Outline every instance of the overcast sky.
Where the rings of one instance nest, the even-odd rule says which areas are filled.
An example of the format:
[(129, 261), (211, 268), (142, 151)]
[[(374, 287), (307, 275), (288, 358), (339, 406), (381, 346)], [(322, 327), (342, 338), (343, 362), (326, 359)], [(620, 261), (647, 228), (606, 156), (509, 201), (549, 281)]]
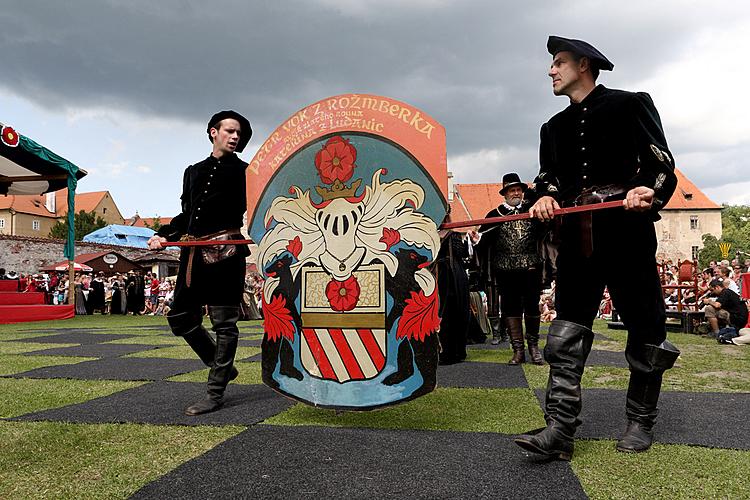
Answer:
[(377, 94), (401, 100), (424, 110), (443, 124), (447, 131), (449, 169), (459, 183), (498, 182), (505, 171), (517, 171), (529, 181), (537, 171), (539, 126), (569, 103), (566, 98), (553, 96), (547, 70), (552, 57), (545, 51), (548, 34), (589, 40), (615, 64), (614, 72), (602, 72), (599, 82), (609, 87), (650, 92), (659, 110), (668, 141), (679, 168), (717, 203), (750, 204), (750, 98), (745, 88), (750, 84), (750, 2), (740, 1), (649, 1), (605, 2), (589, 1), (527, 2), (431, 0), (168, 1), (28, 0), (0, 2), (0, 120), (90, 172), (78, 191), (109, 190), (125, 217), (177, 214), (183, 168), (206, 157), (211, 150), (205, 131), (207, 119), (219, 109), (235, 109), (251, 119), (255, 136), (241, 156), (248, 162), (270, 132), (297, 110), (325, 97), (348, 92)]

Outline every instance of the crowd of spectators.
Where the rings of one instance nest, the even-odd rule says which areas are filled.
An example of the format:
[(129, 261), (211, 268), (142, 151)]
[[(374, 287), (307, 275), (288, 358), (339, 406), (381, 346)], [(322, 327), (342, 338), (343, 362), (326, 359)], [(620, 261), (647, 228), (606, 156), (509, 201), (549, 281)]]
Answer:
[[(685, 308), (703, 312), (707, 320), (704, 329), (706, 335), (726, 344), (750, 344), (750, 329), (748, 325), (748, 301), (742, 298), (743, 275), (750, 273), (750, 258), (743, 261), (735, 260), (710, 261), (708, 267), (702, 270), (692, 284), (679, 281), (679, 266), (668, 260), (660, 266), (666, 309), (674, 310)], [(126, 274), (117, 273), (106, 276), (102, 273), (76, 273), (74, 280), (76, 295), (76, 314), (166, 315), (170, 310), (174, 293), (175, 278), (158, 278), (155, 273), (147, 272), (143, 277), (140, 271), (131, 271)], [(18, 279), (19, 292), (44, 292), (47, 304), (69, 304), (68, 272), (21, 274), (0, 268), (0, 279)], [(254, 271), (246, 275), (243, 311), (244, 319), (262, 319), (262, 289), (264, 281), (261, 275)], [(550, 322), (556, 318), (554, 280), (549, 289), (543, 290), (539, 305), (542, 322)], [(611, 299), (606, 288), (599, 307), (599, 319), (611, 320), (613, 311)], [(481, 325), (486, 317), (486, 297), (483, 291), (472, 288), (482, 297), (478, 303), (484, 306), (485, 311), (473, 311)], [(725, 295), (724, 289), (734, 295)]]
[[(75, 272), (74, 287), (76, 298), (76, 315), (106, 314), (121, 315), (167, 315), (171, 308), (174, 295), (175, 277), (158, 277), (156, 273), (146, 272), (144, 276), (141, 271), (131, 271), (127, 273), (115, 273), (107, 275), (102, 272), (95, 273)], [(70, 303), (68, 272), (43, 272), (32, 274), (21, 274), (0, 268), (0, 280), (18, 280), (18, 293), (40, 292), (45, 294), (45, 304), (58, 305)], [(245, 319), (260, 319), (262, 315), (261, 308), (262, 304), (261, 295), (264, 281), (260, 274), (254, 271), (247, 274), (244, 310)]]
[[(738, 258), (733, 260), (711, 261), (708, 266), (699, 273), (696, 279), (680, 280), (678, 266), (668, 261), (661, 266), (661, 273), (665, 302), (668, 310), (689, 310), (703, 312), (706, 322), (700, 326), (699, 331), (721, 343), (730, 344), (739, 344), (750, 343), (750, 328), (748, 328), (748, 313), (747, 292), (742, 298), (743, 280), (747, 280), (747, 274), (750, 270), (750, 259), (742, 261)], [(743, 285), (750, 290), (750, 282)]]

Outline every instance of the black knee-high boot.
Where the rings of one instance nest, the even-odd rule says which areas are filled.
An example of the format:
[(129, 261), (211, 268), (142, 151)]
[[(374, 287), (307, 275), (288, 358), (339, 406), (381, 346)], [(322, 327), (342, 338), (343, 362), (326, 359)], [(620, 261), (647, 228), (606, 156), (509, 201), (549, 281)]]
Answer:
[(523, 329), (523, 321), (521, 317), (507, 317), (509, 318), (504, 318), (510, 338), (510, 342), (513, 350), (513, 355), (508, 364), (513, 365), (517, 365), (525, 362)]
[(185, 413), (192, 416), (214, 411), (222, 406), (225, 389), (232, 377), (234, 359), (238, 344), (239, 331), (236, 324), (239, 318), (240, 310), (238, 306), (209, 306), (209, 314), (216, 336), (216, 348), (215, 357), (209, 372), (207, 388), (208, 397), (202, 401), (195, 404), (186, 409)]
[(545, 358), (549, 364), (550, 368), (545, 404), (546, 427), (514, 438), (514, 442), (526, 450), (562, 460), (571, 460), (574, 448), (574, 434), (580, 422), (579, 416), (581, 408), (581, 378), (583, 374), (586, 360), (591, 350), (594, 335), (591, 330), (578, 324), (562, 320), (554, 320), (551, 324), (544, 353)]
[(650, 448), (653, 438), (653, 429), (658, 413), (657, 407), (661, 386), (664, 371), (672, 367), (679, 356), (680, 352), (673, 344), (665, 340), (660, 346), (646, 345), (639, 349), (640, 353), (630, 351), (627, 356), (631, 366), (631, 374), (629, 382), (626, 405), (626, 412), (628, 423), (625, 433), (618, 443), (616, 449), (622, 452), (643, 452)]
[(508, 333), (502, 318), (499, 316), (492, 316), (488, 318), (489, 320), (492, 332), (492, 337), (491, 344), (496, 345), (508, 339)]
[[(167, 315), (168, 322), (174, 335), (183, 337), (187, 343), (199, 357), (204, 364), (209, 367), (213, 365), (216, 353), (216, 343), (209, 333), (202, 325), (203, 316), (200, 310), (182, 312), (173, 314), (171, 313)], [(235, 379), (238, 375), (237, 369), (233, 367), (231, 375), (231, 380)]]
[(528, 350), (532, 363), (538, 365), (543, 365), (544, 361), (543, 357), (538, 347), (539, 340), (540, 316), (531, 316), (525, 315), (524, 319), (526, 328), (525, 335)]

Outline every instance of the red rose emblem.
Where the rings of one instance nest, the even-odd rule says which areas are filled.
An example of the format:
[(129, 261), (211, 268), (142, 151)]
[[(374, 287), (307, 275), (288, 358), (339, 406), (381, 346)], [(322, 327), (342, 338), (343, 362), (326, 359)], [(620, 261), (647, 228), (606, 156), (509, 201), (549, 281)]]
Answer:
[(301, 240), (299, 236), (295, 236), (294, 240), (288, 240), (288, 244), (286, 248), (297, 260), (302, 249), (302, 244)]
[(386, 250), (389, 251), (392, 246), (396, 244), (400, 241), (400, 234), (398, 230), (387, 228), (383, 228), (383, 234), (379, 241), (386, 244)]
[(356, 278), (353, 274), (345, 281), (331, 280), (326, 287), (325, 293), (331, 307), (334, 311), (349, 311), (353, 309), (358, 302), (361, 290)]
[(356, 149), (346, 140), (339, 136), (335, 136), (328, 140), (321, 150), (316, 154), (315, 161), (315, 165), (321, 179), (326, 184), (332, 184), (337, 180), (343, 183), (351, 179), (355, 165), (357, 154)]
[(2, 142), (6, 145), (10, 147), (17, 147), (19, 140), (19, 136), (15, 130), (11, 127), (7, 126), (2, 128), (1, 137)]

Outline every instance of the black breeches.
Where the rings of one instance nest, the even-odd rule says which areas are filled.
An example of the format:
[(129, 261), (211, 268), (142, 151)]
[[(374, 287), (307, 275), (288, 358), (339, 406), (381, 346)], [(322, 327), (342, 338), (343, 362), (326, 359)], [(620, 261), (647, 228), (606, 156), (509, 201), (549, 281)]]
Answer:
[(539, 300), (541, 291), (541, 269), (529, 269), (531, 270), (507, 271), (498, 271), (497, 275), (499, 283), (500, 293), (500, 306), (503, 318), (527, 316), (540, 316)]
[(591, 256), (584, 256), (572, 240), (569, 245), (564, 239), (557, 260), (556, 310), (558, 319), (569, 321), (591, 328), (599, 307), (605, 285), (608, 289), (614, 306), (628, 330), (628, 351), (646, 344), (660, 344), (666, 337), (665, 322), (666, 318), (664, 302), (655, 260), (656, 240), (652, 222), (637, 225), (617, 222), (629, 221), (621, 215), (593, 236), (594, 246)]
[(193, 311), (206, 305), (237, 306), (241, 303), (244, 290), (245, 268), (245, 259), (241, 256), (234, 256), (219, 262), (211, 264), (204, 264), (198, 248), (196, 250), (193, 261), (190, 286), (188, 287), (186, 281), (188, 263), (189, 247), (182, 250), (172, 309), (175, 313)]

